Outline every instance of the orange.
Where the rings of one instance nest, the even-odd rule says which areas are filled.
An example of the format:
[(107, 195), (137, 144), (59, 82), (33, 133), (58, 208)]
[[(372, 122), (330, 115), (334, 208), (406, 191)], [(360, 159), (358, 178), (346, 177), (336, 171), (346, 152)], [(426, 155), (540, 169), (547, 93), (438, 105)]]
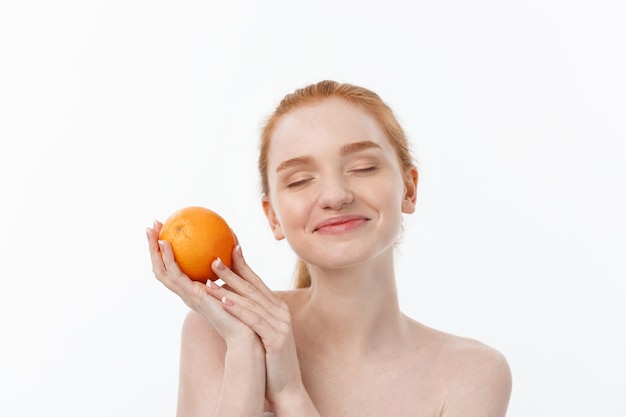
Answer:
[(208, 279), (214, 281), (218, 278), (211, 268), (212, 263), (218, 256), (227, 267), (231, 267), (231, 258), (235, 239), (230, 227), (222, 217), (213, 211), (203, 207), (194, 206), (181, 209), (170, 215), (165, 221), (161, 230), (159, 239), (167, 241), (172, 245), (174, 256), (182, 272), (187, 275), (190, 279), (206, 283)]

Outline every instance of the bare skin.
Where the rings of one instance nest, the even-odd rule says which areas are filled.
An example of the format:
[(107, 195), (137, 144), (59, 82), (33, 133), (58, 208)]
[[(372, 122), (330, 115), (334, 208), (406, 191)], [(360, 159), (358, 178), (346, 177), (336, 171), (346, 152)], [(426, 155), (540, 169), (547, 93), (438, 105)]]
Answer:
[[(311, 325), (311, 317), (304, 307), (311, 296), (309, 289), (279, 293), (279, 297), (289, 305), (303, 384), (318, 414), (325, 417), (340, 416), (505, 416), (511, 389), (510, 373), (506, 360), (499, 352), (479, 342), (444, 333), (424, 326), (403, 315), (398, 322), (402, 336), (386, 343), (384, 339), (374, 339), (371, 351), (363, 352), (363, 347), (345, 342), (353, 338), (353, 334), (332, 334), (319, 325)], [(196, 312), (190, 311), (183, 329), (179, 411), (178, 416), (210, 415), (215, 399), (219, 394), (226, 350), (222, 337)], [(265, 411), (273, 411), (271, 405), (265, 403)], [(344, 341), (342, 345), (331, 340)], [(346, 328), (353, 327), (347, 321)]]
[(403, 214), (413, 213), (416, 199), (417, 169), (402, 172), (394, 150), (374, 119), (361, 109), (340, 99), (327, 99), (319, 103), (290, 111), (277, 126), (269, 153), (269, 181), (273, 192), (263, 198), (263, 209), (276, 239), (286, 238), (298, 256), (306, 261), (313, 281), (310, 288), (281, 292), (271, 292), (246, 263), (239, 245), (234, 249), (232, 270), (216, 259), (212, 268), (226, 285), (204, 284), (190, 281), (178, 268), (168, 242), (158, 242), (159, 222), (146, 232), (155, 276), (192, 309), (185, 321), (182, 336), (178, 416), (260, 416), (264, 410), (274, 412), (276, 416), (388, 416), (505, 417), (511, 389), (511, 374), (505, 358), (497, 351), (481, 343), (435, 330), (413, 320), (400, 311), (396, 291), (393, 253)]

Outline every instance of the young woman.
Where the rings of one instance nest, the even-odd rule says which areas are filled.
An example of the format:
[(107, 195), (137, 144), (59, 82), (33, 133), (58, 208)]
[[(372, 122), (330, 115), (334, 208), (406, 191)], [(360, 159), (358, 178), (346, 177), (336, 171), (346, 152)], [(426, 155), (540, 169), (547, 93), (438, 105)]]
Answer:
[(147, 230), (153, 272), (162, 283), (181, 297), (191, 310), (183, 325), (181, 354), (178, 416), (287, 416), (500, 417), (506, 414), (511, 388), (511, 375), (505, 358), (497, 351), (481, 343), (435, 330), (406, 317), (399, 309), (394, 270), (394, 248), (401, 229), (402, 215), (414, 212), (418, 172), (409, 153), (407, 140), (391, 109), (373, 92), (353, 85), (324, 81), (286, 95), (267, 123), (262, 133), (259, 166), (262, 183), (262, 206), (275, 239), (286, 239), (299, 258), (296, 290), (273, 293), (246, 263), (239, 245), (234, 250), (231, 270), (216, 258), (212, 267), (226, 285), (220, 287), (210, 281), (206, 285), (189, 280), (178, 268), (169, 243), (158, 241), (160, 222)]

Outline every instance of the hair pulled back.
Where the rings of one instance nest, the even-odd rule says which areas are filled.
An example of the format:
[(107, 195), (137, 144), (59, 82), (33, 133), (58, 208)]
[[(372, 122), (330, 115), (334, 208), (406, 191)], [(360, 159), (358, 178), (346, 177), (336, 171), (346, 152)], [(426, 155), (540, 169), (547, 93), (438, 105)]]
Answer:
[[(409, 144), (404, 131), (399, 123), (392, 110), (375, 92), (359, 86), (329, 80), (325, 80), (299, 89), (285, 96), (267, 120), (261, 132), (258, 168), (261, 180), (261, 191), (264, 196), (269, 196), (270, 190), (267, 171), (268, 165), (268, 153), (271, 142), (271, 138), (278, 123), (283, 115), (296, 108), (316, 103), (328, 98), (337, 97), (344, 99), (353, 104), (360, 107), (376, 119), (397, 153), (404, 175), (415, 165), (409, 149)], [(295, 275), (295, 288), (305, 288), (311, 286), (311, 278), (307, 265), (303, 260), (299, 259), (296, 266)]]

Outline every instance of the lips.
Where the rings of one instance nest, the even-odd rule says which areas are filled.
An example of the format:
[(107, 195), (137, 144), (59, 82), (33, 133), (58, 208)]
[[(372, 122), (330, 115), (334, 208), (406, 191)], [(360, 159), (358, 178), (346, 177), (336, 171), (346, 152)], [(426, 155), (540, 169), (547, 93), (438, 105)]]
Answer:
[(343, 216), (335, 217), (325, 220), (317, 225), (314, 229), (314, 232), (325, 234), (334, 234), (346, 232), (353, 230), (359, 227), (369, 220), (369, 218), (359, 215), (345, 215)]

